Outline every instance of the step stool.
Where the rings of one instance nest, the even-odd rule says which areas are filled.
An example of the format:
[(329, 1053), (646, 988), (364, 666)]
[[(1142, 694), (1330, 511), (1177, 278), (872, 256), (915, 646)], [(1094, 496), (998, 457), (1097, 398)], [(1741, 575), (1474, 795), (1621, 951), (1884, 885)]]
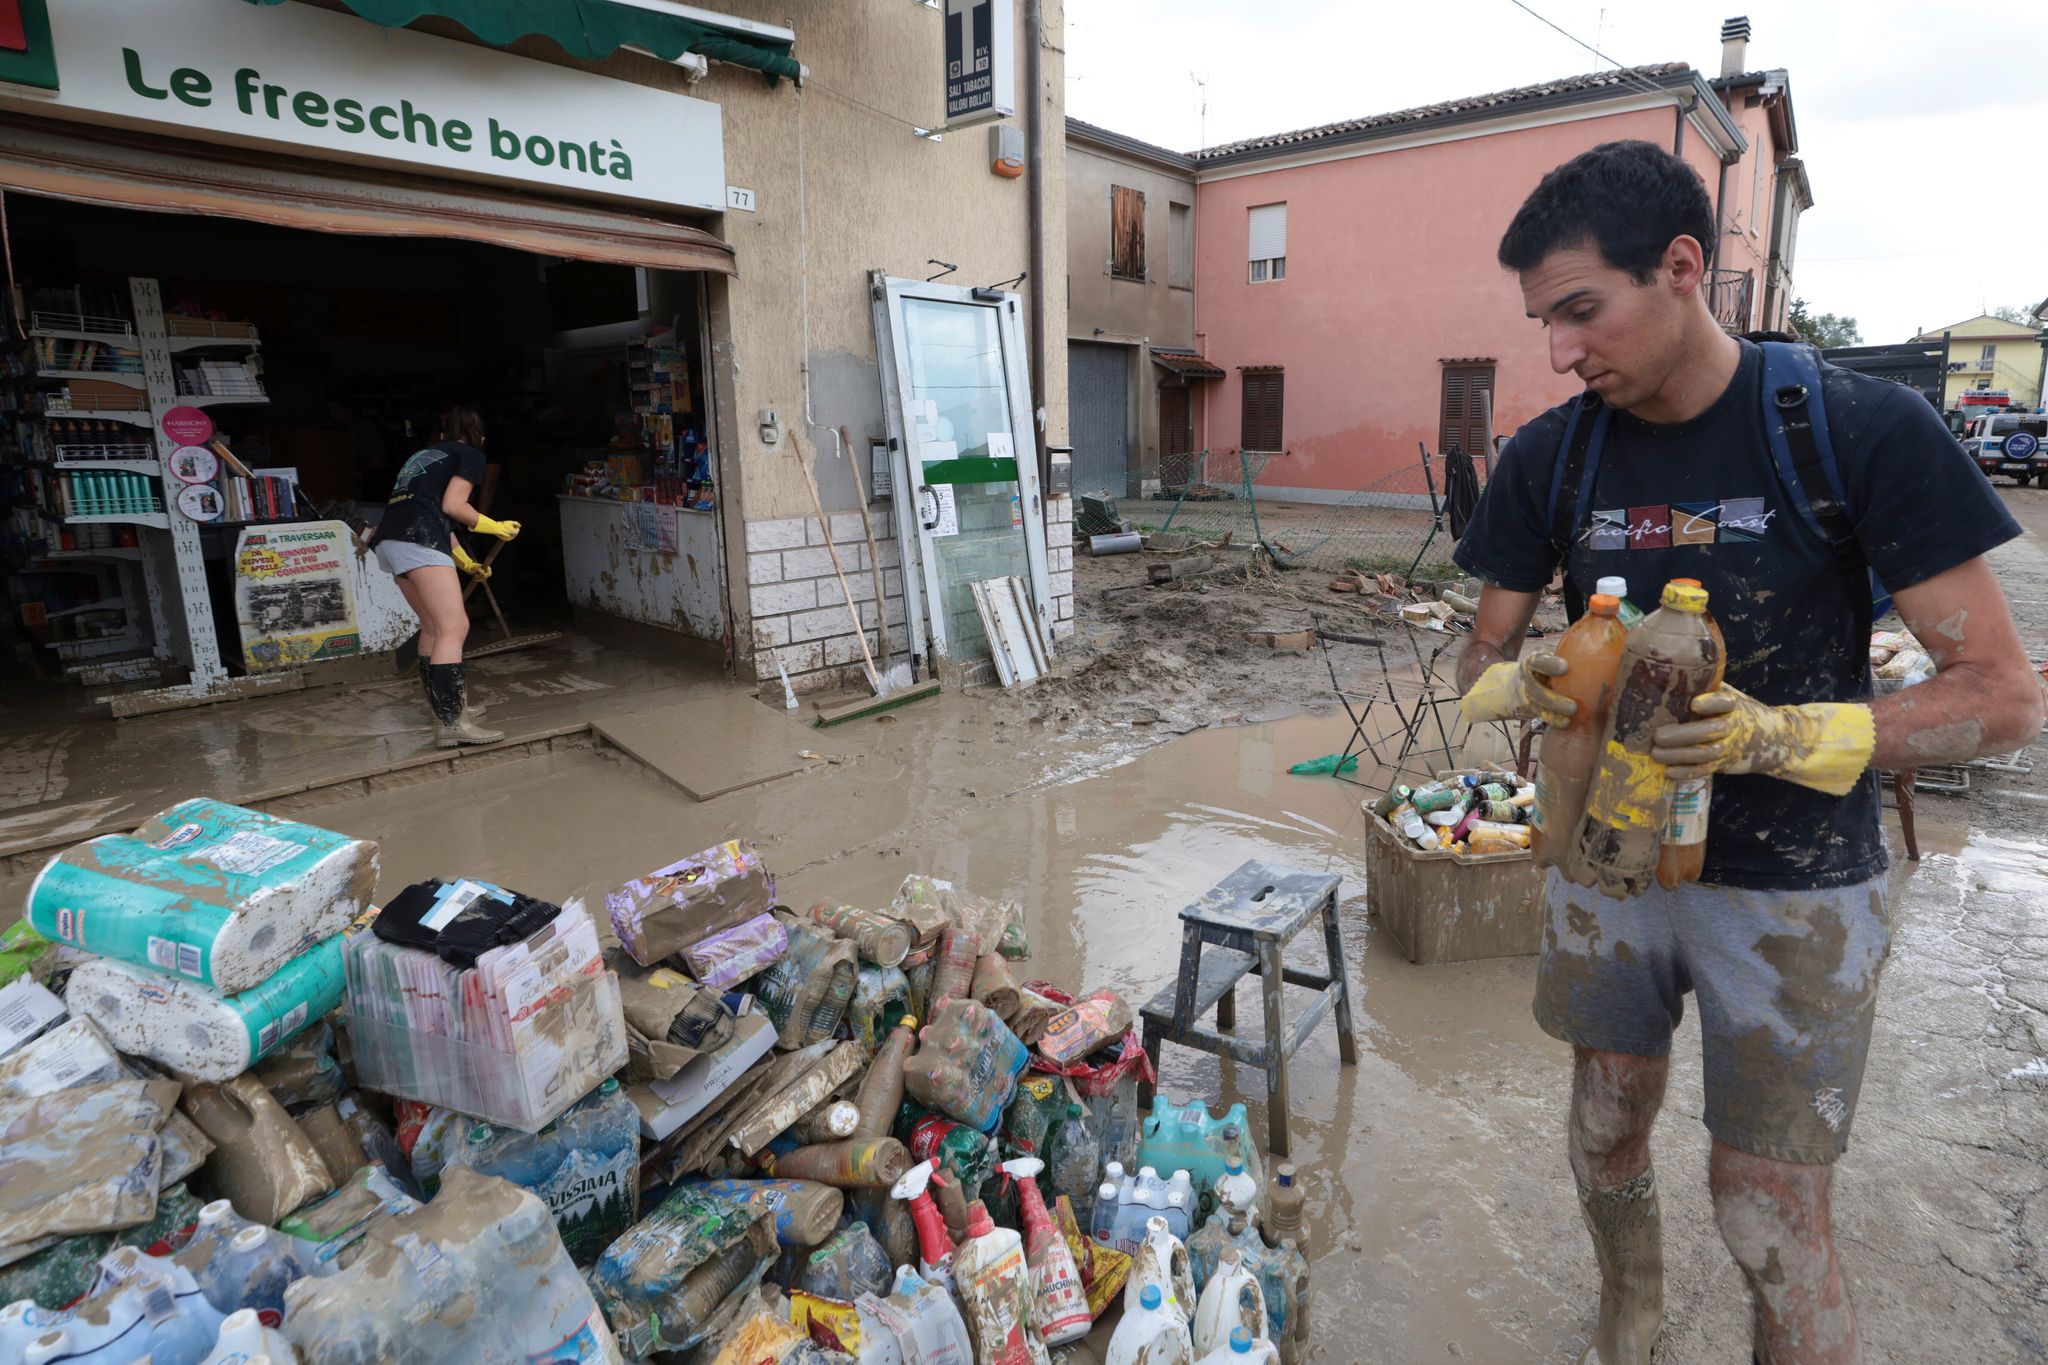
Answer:
[[(1161, 1042), (1172, 1042), (1263, 1069), (1267, 1077), (1269, 1149), (1280, 1157), (1289, 1157), (1287, 1062), (1334, 1006), (1341, 1063), (1356, 1066), (1357, 1057), (1338, 905), (1339, 876), (1281, 868), (1255, 860), (1247, 862), (1179, 914), (1184, 934), (1178, 977), (1142, 1007), (1143, 1045), (1156, 1074)], [(1213, 1007), (1218, 1031), (1235, 1029), (1234, 987), (1248, 973), (1261, 978), (1265, 1041), (1255, 1046), (1201, 1026), (1197, 1021)], [(1328, 975), (1283, 965), (1287, 944), (1320, 915), (1328, 962)], [(1283, 983), (1316, 990), (1318, 997), (1287, 1029), (1282, 1010)], [(1150, 1106), (1153, 1087), (1147, 1085), (1140, 1099), (1141, 1111)]]

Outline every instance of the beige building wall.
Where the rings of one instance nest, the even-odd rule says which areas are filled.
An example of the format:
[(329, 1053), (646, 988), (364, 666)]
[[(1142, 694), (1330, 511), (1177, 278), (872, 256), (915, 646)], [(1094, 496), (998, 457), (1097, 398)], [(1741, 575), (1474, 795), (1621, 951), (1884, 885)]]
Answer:
[[(1150, 361), (1148, 347), (1194, 349), (1195, 303), (1192, 259), (1186, 263), (1186, 288), (1172, 285), (1171, 204), (1187, 205), (1192, 233), (1196, 183), (1192, 170), (1184, 171), (1097, 141), (1070, 126), (1066, 140), (1067, 336), (1071, 341), (1124, 344), (1129, 351), (1132, 416), (1130, 462), (1152, 477), (1158, 466), (1159, 434), (1158, 384), (1167, 374)], [(1111, 273), (1111, 186), (1127, 187), (1145, 195), (1146, 280), (1115, 279)], [(1200, 444), (1201, 389), (1192, 392), (1191, 415)]]
[[(868, 278), (870, 270), (921, 280), (939, 271), (932, 258), (958, 266), (946, 283), (993, 286), (1025, 272), (1029, 262), (1028, 184), (992, 172), (987, 124), (921, 139), (912, 128), (943, 129), (943, 11), (898, 0), (719, 0), (720, 12), (795, 30), (794, 54), (810, 72), (801, 89), (786, 80), (772, 87), (756, 71), (717, 63), (694, 85), (680, 67), (624, 51), (600, 63), (574, 61), (546, 41), (524, 40), (513, 52), (715, 102), (722, 108), (727, 182), (754, 191), (755, 210), (712, 216), (706, 226), (735, 247), (736, 277), (710, 279), (712, 367), (735, 670), (743, 678), (775, 678), (778, 661), (804, 691), (857, 678), (860, 654), (797, 461), (809, 460), (853, 594), (871, 630), (877, 610), (852, 478), (832, 433), (845, 424), (859, 452), (884, 431)], [(1066, 443), (1065, 214), (1063, 0), (1043, 0), (1042, 76), (1046, 307), (1043, 407), (1049, 445)], [(907, 641), (891, 509), (872, 506), (893, 643), (900, 656)], [(1071, 577), (1062, 507), (1048, 504), (1056, 613), (1071, 630)], [(1017, 128), (1026, 124), (1027, 74), (1023, 0), (1015, 0)], [(775, 409), (784, 435), (773, 445), (762, 441), (757, 413)], [(463, 29), (427, 20), (419, 28), (469, 41)], [(1028, 338), (1029, 280), (1008, 286), (1025, 300)]]
[(1944, 391), (1944, 408), (1954, 408), (1966, 392), (1979, 389), (2008, 391), (2013, 404), (2030, 408), (2041, 403), (2042, 348), (2036, 330), (1985, 314), (1919, 335), (1913, 340), (1939, 342), (1946, 331), (1950, 339), (1949, 370)]

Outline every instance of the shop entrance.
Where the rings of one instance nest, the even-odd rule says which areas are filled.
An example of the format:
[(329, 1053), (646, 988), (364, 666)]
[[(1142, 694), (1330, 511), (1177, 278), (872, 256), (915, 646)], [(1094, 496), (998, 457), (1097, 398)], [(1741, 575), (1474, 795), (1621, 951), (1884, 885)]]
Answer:
[[(705, 358), (703, 276), (549, 257), (466, 241), (319, 232), (216, 217), (114, 208), (9, 193), (5, 199), (11, 260), (0, 415), (4, 641), (0, 694), (13, 719), (93, 711), (92, 699), (182, 684), (207, 671), (182, 613), (194, 601), (210, 617), (222, 672), (231, 679), (294, 667), (389, 674), (403, 666), (377, 585), (250, 585), (248, 533), (327, 523), (375, 524), (406, 457), (437, 438), (439, 413), (454, 402), (476, 406), (485, 418), (489, 466), (474, 501), (490, 515), (525, 527), (501, 553), (489, 585), (519, 631), (561, 627), (581, 608), (657, 624), (723, 661), (727, 618), (718, 475)], [(251, 639), (253, 629), (299, 627), (340, 640), (332, 654), (297, 663)], [(153, 351), (139, 327), (137, 281), (152, 283), (166, 341)], [(156, 388), (204, 415), (204, 436), (171, 433)], [(486, 645), (498, 632), (485, 612), (470, 639)], [(196, 540), (196, 554), (172, 553), (178, 536)], [(170, 373), (152, 373), (150, 355), (166, 356)]]

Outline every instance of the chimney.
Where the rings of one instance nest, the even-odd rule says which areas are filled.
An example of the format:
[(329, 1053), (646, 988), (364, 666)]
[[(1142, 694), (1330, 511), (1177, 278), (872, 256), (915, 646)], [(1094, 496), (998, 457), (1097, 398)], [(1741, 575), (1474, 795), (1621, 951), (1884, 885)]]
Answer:
[(1727, 77), (1742, 74), (1745, 69), (1747, 45), (1751, 34), (1751, 26), (1746, 16), (1735, 16), (1724, 21), (1721, 32), (1723, 48), (1720, 76)]

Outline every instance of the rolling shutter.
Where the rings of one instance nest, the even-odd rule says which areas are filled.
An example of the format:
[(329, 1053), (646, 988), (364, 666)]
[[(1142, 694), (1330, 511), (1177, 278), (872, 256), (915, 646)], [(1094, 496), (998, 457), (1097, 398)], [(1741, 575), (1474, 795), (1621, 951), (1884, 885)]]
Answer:
[(1287, 203), (1280, 203), (1254, 207), (1249, 210), (1248, 227), (1248, 260), (1252, 261), (1284, 258), (1287, 254)]

